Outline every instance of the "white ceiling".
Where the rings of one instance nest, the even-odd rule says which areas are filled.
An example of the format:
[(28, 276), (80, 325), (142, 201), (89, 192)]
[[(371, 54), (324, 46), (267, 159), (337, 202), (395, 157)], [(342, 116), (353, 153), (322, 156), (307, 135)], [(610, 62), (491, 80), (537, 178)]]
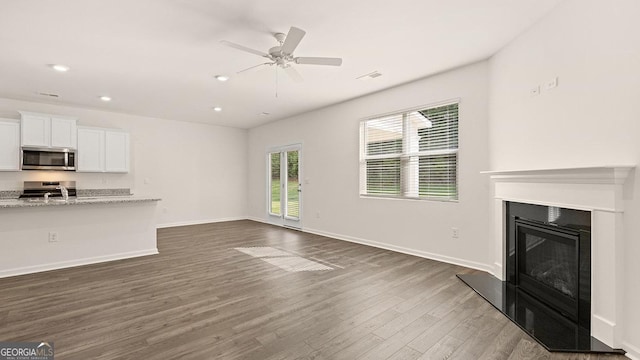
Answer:
[[(367, 94), (489, 57), (547, 13), (561, 0), (326, 0), (100, 0), (0, 0), (0, 97), (72, 105), (155, 117), (247, 128)], [(295, 56), (323, 56), (344, 58), (342, 67), (295, 65), (306, 81), (296, 84), (278, 70), (276, 99), (276, 67), (236, 75), (237, 71), (264, 62), (264, 58), (223, 46), (219, 40), (227, 40), (266, 52), (277, 44), (272, 33), (287, 32), (290, 26), (302, 28), (308, 33), (295, 51)], [(64, 64), (72, 69), (66, 73), (54, 72), (46, 64)], [(358, 80), (354, 78), (377, 70), (384, 75), (374, 79)], [(217, 74), (230, 75), (231, 79), (223, 84), (212, 77)], [(48, 99), (37, 92), (58, 94), (60, 99)], [(106, 104), (97, 98), (108, 94), (114, 100)], [(213, 106), (222, 106), (223, 112), (213, 112)]]

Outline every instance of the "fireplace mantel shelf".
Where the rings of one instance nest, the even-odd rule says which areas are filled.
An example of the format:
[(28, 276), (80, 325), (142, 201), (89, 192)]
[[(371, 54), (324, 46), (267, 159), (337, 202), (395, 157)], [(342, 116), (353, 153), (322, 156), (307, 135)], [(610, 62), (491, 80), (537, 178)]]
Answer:
[(505, 182), (533, 182), (556, 183), (593, 184), (604, 184), (619, 185), (624, 183), (626, 179), (636, 167), (635, 165), (624, 165), (620, 166), (602, 166), (569, 168), (537, 169), (506, 170), (488, 171), (482, 171), (481, 174), (488, 174), (494, 181)]

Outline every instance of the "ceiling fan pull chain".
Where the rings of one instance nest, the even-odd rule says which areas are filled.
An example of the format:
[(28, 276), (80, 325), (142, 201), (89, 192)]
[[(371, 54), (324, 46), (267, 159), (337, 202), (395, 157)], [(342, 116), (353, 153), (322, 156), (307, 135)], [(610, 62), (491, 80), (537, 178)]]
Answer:
[(278, 98), (278, 68), (276, 65), (275, 70), (276, 79), (275, 84), (275, 97)]

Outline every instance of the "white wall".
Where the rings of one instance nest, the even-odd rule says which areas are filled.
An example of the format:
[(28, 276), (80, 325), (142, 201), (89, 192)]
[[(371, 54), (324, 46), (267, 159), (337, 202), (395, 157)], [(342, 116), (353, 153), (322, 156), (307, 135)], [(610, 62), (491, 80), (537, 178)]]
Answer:
[[(640, 3), (636, 0), (588, 1), (580, 0), (567, 0), (559, 5), (551, 14), (493, 57), (490, 61), (491, 80), (490, 89), (490, 118), (489, 127), (491, 168), (495, 170), (638, 164), (640, 160), (640, 50)], [(628, 179), (624, 218), (626, 235), (624, 247), (626, 276), (623, 280), (626, 286), (623, 309), (625, 322), (621, 324), (623, 347), (634, 356), (640, 359), (640, 288), (637, 277), (640, 272), (640, 243), (638, 239), (640, 232), (640, 197), (635, 190), (640, 184), (640, 178), (636, 175)], [(530, 88), (556, 76), (559, 76), (559, 87), (532, 97), (529, 93)]]
[[(303, 172), (303, 228), (308, 231), (325, 234), (354, 241), (358, 241), (485, 269), (492, 259), (488, 244), (489, 224), (489, 194), (487, 178), (478, 172), (488, 168), (487, 129), (487, 109), (488, 67), (485, 61), (354, 100), (259, 127), (249, 130), (249, 216), (266, 221), (266, 150), (271, 147), (299, 143), (303, 144), (302, 160)], [(359, 121), (365, 117), (429, 104), (460, 97), (459, 203), (426, 201), (359, 198)], [(459, 228), (460, 237), (452, 240), (451, 227)]]
[(205, 222), (246, 217), (247, 157), (247, 130), (187, 122), (137, 116), (79, 108), (4, 99), (0, 99), (0, 118), (19, 118), (18, 110), (41, 112), (79, 117), (78, 125), (106, 127), (123, 129), (131, 133), (131, 166), (129, 174), (100, 174), (42, 171), (0, 172), (0, 190), (21, 190), (24, 180), (57, 179), (76, 180), (78, 188), (131, 188), (135, 195), (148, 195), (162, 198), (157, 207), (157, 220), (159, 225)]

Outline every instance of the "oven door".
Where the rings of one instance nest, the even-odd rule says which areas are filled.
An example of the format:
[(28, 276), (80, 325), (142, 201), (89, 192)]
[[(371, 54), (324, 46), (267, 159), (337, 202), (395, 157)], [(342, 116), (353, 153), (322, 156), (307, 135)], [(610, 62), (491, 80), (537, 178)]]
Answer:
[(48, 170), (71, 171), (75, 171), (75, 153), (67, 149), (58, 150), (48, 149), (23, 148), (22, 153), (22, 170)]

